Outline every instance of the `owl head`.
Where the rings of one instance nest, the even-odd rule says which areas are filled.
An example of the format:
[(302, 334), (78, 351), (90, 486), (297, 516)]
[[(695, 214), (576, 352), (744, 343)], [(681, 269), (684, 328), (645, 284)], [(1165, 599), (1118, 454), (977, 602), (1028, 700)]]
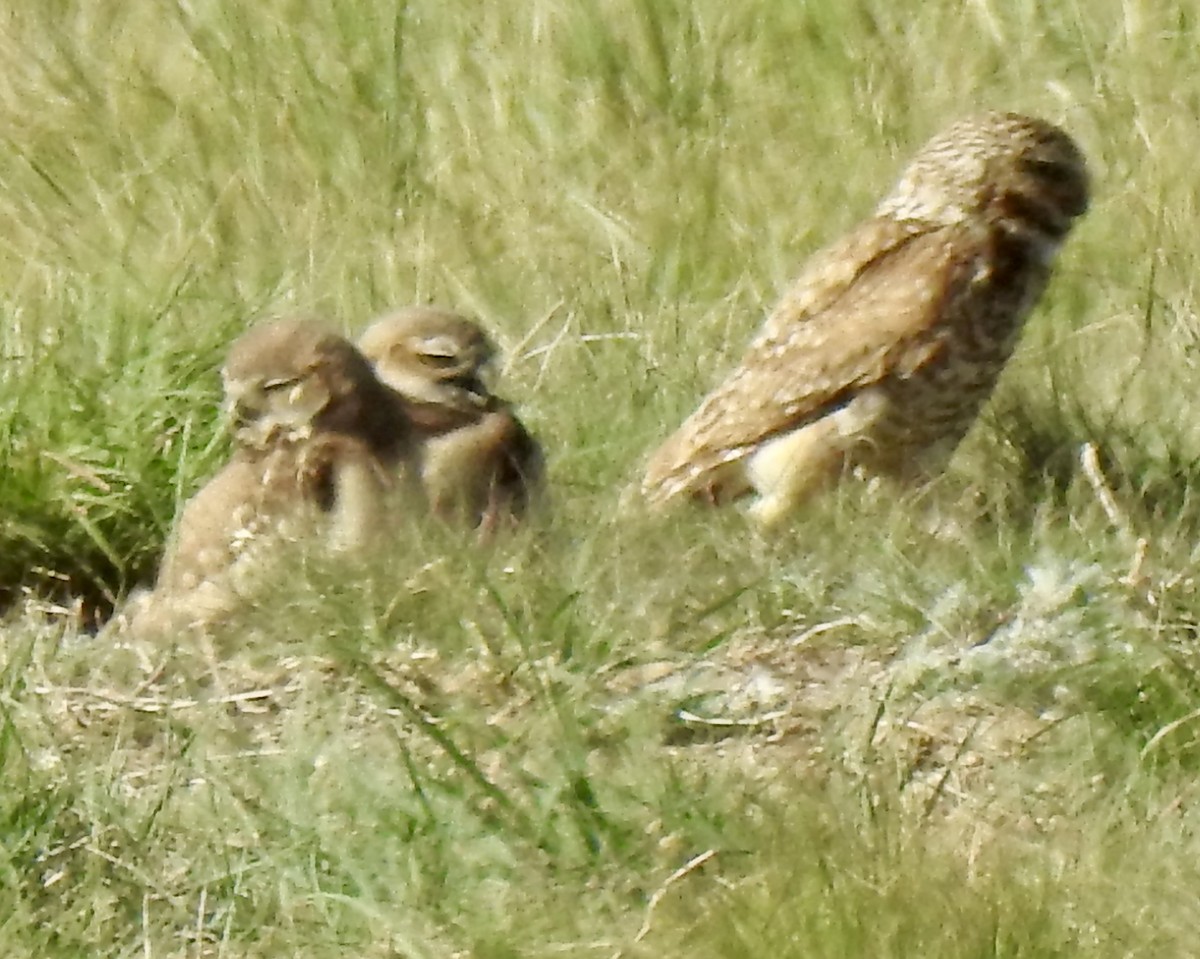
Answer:
[(980, 220), (1052, 250), (1066, 237), (1075, 219), (1088, 210), (1090, 180), (1082, 152), (1067, 133), (1044, 120), (1014, 113), (993, 112), (957, 121), (928, 142), (906, 168), (894, 189), (877, 208), (877, 215), (903, 220), (922, 220), (940, 226)]
[(452, 311), (430, 306), (414, 306), (388, 314), (372, 323), (358, 340), (358, 347), (373, 365), (380, 380), (406, 398), (423, 403), (485, 406), (490, 398), (490, 393), (482, 378), (496, 354), (496, 347), (478, 324)]
[(260, 323), (235, 341), (229, 350), (221, 373), (227, 402), (238, 441), (245, 446), (261, 447), (276, 439), (301, 439), (321, 430), (353, 431), (379, 386), (370, 365), (354, 345), (318, 321), (307, 318), (285, 318)]

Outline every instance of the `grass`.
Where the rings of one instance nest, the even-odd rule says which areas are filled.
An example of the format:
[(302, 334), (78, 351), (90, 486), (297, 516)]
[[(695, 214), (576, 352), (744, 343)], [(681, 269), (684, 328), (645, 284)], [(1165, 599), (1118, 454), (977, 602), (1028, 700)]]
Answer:
[[(944, 956), (1192, 956), (1196, 937), (1198, 625), (1196, 245), (1194, 14), (1185, 2), (839, 4), (539, 0), (520, 6), (217, 0), (169, 5), (21, 1), (0, 20), (0, 314), (0, 586), (6, 606), (0, 662), (0, 939), (11, 956)], [(727, 369), (806, 255), (864, 216), (917, 145), (954, 117), (990, 106), (1033, 112), (1065, 125), (1085, 147), (1095, 179), (1095, 205), (1070, 240), (995, 399), (941, 482), (921, 496), (849, 485), (825, 496), (776, 539), (759, 538), (735, 511), (644, 517), (622, 498), (647, 451)], [(349, 563), (299, 554), (276, 592), (209, 643), (146, 646), (89, 628), (152, 574), (177, 508), (228, 453), (216, 412), (222, 351), (256, 317), (291, 310), (325, 312), (350, 333), (391, 305), (431, 300), (478, 315), (505, 346), (503, 387), (549, 451), (554, 511), (528, 530), (466, 556), (456, 534), (413, 520), (380, 555)]]

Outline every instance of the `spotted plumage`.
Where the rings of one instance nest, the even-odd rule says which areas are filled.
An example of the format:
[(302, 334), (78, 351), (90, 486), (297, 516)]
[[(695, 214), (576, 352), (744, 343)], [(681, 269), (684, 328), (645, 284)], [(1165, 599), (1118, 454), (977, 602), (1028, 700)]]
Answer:
[(765, 526), (780, 521), (804, 496), (852, 466), (905, 479), (923, 478), (941, 469), (989, 396), (1018, 339), (1023, 322), (1048, 281), (1053, 256), (1090, 199), (1084, 156), (1066, 133), (1045, 121), (1012, 113), (992, 113), (955, 123), (924, 146), (871, 217), (841, 240), (815, 256), (766, 321), (741, 362), (649, 460), (642, 491), (655, 504), (686, 494), (719, 503), (751, 492), (757, 495), (750, 512)]
[(235, 448), (228, 462), (185, 505), (170, 538), (153, 590), (139, 597), (129, 617), (135, 630), (154, 632), (212, 623), (239, 608), (270, 579), (271, 563), (303, 541), (337, 552), (363, 548), (388, 526), (394, 491), (411, 457), (411, 442), (403, 417), (390, 392), (376, 378), (368, 362), (351, 343), (314, 320), (284, 319), (257, 325), (232, 344), (222, 371), (227, 405), (234, 424)]

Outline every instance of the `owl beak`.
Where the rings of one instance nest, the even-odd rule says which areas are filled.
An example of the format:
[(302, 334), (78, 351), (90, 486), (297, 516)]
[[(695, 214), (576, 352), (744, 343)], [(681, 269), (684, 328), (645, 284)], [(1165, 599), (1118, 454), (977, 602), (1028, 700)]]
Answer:
[(256, 418), (246, 404), (236, 401), (231, 401), (224, 404), (222, 411), (223, 426), (225, 431), (236, 437), (241, 442), (256, 445), (262, 440), (255, 427)]
[(254, 420), (245, 404), (239, 403), (234, 403), (228, 409), (226, 415), (233, 428), (240, 431), (246, 429)]
[(481, 375), (474, 374), (455, 378), (452, 382), (456, 387), (469, 397), (472, 403), (482, 409), (487, 407), (493, 398), (487, 383)]
[(257, 447), (263, 445), (269, 438), (272, 426), (264, 420), (263, 411), (257, 409), (241, 395), (229, 395), (221, 408), (221, 427), (223, 431), (232, 436), (241, 444)]

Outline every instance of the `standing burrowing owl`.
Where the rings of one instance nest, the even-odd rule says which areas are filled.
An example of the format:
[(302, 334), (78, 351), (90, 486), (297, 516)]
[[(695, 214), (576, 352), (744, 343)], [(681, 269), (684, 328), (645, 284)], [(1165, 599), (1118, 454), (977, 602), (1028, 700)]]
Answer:
[(1066, 133), (1045, 121), (1012, 113), (992, 113), (955, 123), (925, 146), (872, 216), (842, 240), (816, 255), (764, 324), (739, 366), (650, 458), (642, 489), (652, 504), (686, 493), (717, 503), (751, 492), (758, 494), (750, 512), (763, 526), (775, 523), (815, 488), (852, 466), (903, 479), (920, 479), (940, 470), (979, 412), (1013, 349), (1024, 320), (1047, 283), (1054, 254), (1090, 200), (1084, 156)]
[(226, 399), (234, 420), (236, 448), (229, 462), (185, 505), (169, 543), (153, 590), (134, 605), (133, 627), (163, 628), (212, 621), (234, 610), (258, 583), (265, 559), (296, 540), (313, 536), (330, 549), (360, 549), (386, 524), (394, 480), (409, 458), (410, 442), (393, 395), (376, 378), (368, 362), (351, 343), (312, 320), (286, 319), (257, 326), (232, 344), (223, 371)]
[(482, 377), (497, 349), (478, 324), (454, 312), (434, 307), (420, 306), (399, 310), (374, 321), (359, 339), (359, 347), (375, 367), (380, 379), (404, 399), (406, 414), (416, 436), (420, 478), (430, 505), (436, 515), (465, 522), (486, 532), (524, 515), (539, 492), (543, 475), (542, 450), (517, 417), (508, 403), (491, 394)]

